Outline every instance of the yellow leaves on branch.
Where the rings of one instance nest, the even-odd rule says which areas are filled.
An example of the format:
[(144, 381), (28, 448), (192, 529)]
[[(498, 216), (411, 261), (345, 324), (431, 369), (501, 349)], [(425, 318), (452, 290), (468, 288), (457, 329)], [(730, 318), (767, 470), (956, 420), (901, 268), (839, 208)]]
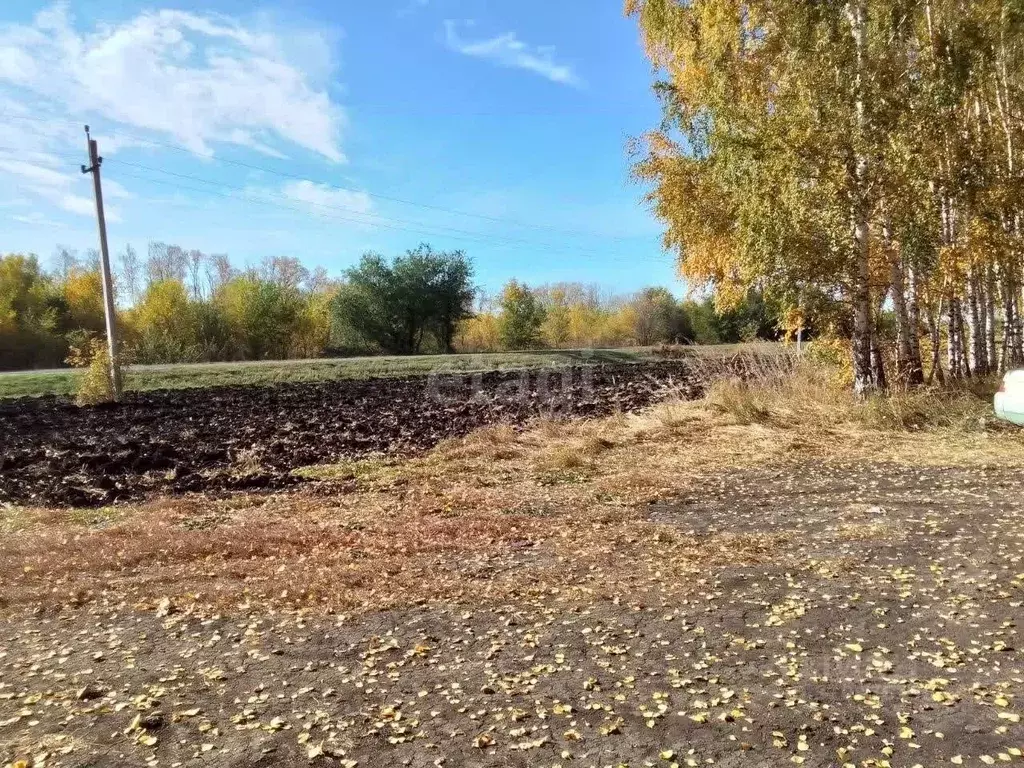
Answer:
[(635, 178), (656, 185), (648, 197), (656, 215), (667, 225), (663, 240), (665, 248), (679, 253), (679, 273), (695, 287), (727, 285), (735, 275), (736, 255), (729, 198), (702, 166), (702, 161), (686, 156), (681, 147), (663, 133), (651, 132), (645, 136), (643, 144), (647, 154), (635, 165)]

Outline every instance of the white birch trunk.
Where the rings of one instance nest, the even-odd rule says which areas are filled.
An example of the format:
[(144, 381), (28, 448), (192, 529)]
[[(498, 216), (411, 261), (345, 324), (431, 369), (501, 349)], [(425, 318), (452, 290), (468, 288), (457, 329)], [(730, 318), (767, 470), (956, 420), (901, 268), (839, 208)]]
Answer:
[(854, 390), (859, 395), (865, 395), (876, 388), (877, 376), (872, 376), (872, 318), (869, 252), (870, 225), (869, 221), (870, 207), (867, 188), (870, 162), (863, 146), (867, 131), (866, 109), (864, 93), (864, 65), (867, 25), (867, 8), (865, 0), (856, 0), (845, 5), (856, 53), (855, 98), (854, 106), (857, 128), (855, 139), (852, 214), (853, 255), (854, 261), (852, 273)]

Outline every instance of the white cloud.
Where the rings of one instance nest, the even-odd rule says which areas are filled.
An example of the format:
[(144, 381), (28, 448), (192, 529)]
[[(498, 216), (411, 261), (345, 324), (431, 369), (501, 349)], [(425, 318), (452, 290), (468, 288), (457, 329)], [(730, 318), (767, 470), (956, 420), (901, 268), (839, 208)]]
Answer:
[(124, 23), (100, 25), (88, 32), (77, 30), (65, 4), (39, 13), (30, 25), (0, 25), (0, 95), (31, 94), (31, 114), (57, 114), (87, 121), (89, 117), (101, 117), (132, 130), (163, 134), (201, 154), (211, 155), (217, 143), (241, 145), (268, 154), (281, 154), (269, 142), (280, 139), (339, 163), (345, 159), (338, 143), (344, 116), (318, 80), (326, 71), (310, 72), (300, 62), (325, 59), (326, 37), (300, 33), (305, 53), (299, 53), (285, 32), (252, 29), (229, 17), (165, 10), (142, 13)]
[(288, 199), (305, 204), (325, 214), (329, 214), (336, 208), (341, 215), (347, 212), (358, 214), (369, 214), (373, 207), (372, 200), (366, 192), (338, 188), (325, 184), (319, 184), (305, 180), (286, 183), (282, 188), (281, 194)]
[[(12, 191), (25, 204), (25, 194), (42, 199), (65, 211), (86, 216), (96, 215), (89, 178), (82, 175), (77, 167), (56, 157), (39, 152), (32, 152), (22, 155), (7, 151), (0, 151), (0, 162), (7, 171), (3, 186), (10, 182), (14, 183)], [(105, 197), (109, 199), (126, 199), (131, 197), (130, 193), (118, 183), (104, 181)], [(111, 222), (120, 221), (120, 211), (116, 205), (106, 205), (106, 215)]]
[[(66, 210), (75, 213), (87, 216), (95, 215), (95, 203), (92, 199), (79, 195), (69, 193), (59, 196), (59, 205)], [(112, 213), (112, 209), (108, 206), (105, 206), (105, 217), (112, 220), (118, 220), (118, 217)]]
[(251, 184), (244, 189), (245, 198), (260, 200), (275, 206), (281, 206), (291, 211), (301, 213), (304, 217), (310, 215), (326, 219), (335, 219), (356, 225), (358, 229), (370, 229), (376, 225), (373, 199), (368, 193), (357, 190), (340, 188), (307, 180), (298, 180), (285, 183), (278, 188)]
[[(0, 121), (0, 165), (7, 171), (0, 179), (0, 186), (7, 195), (14, 195), (23, 205), (31, 206), (34, 199), (40, 199), (64, 211), (90, 217), (95, 215), (91, 177), (81, 174), (80, 167), (85, 157), (84, 134), (67, 126), (22, 121), (15, 118)], [(104, 194), (107, 201), (127, 200), (134, 196), (123, 186), (113, 179), (104, 179)], [(20, 115), (26, 112), (24, 105), (0, 98), (0, 111), (8, 115)], [(106, 206), (107, 217), (113, 222), (120, 220), (120, 212), (115, 204)]]
[(25, 214), (17, 214), (10, 217), (15, 221), (35, 227), (44, 227), (54, 229), (63, 228), (63, 225), (55, 221), (36, 211)]
[(542, 76), (557, 83), (579, 87), (582, 83), (570, 65), (558, 63), (555, 59), (555, 49), (550, 46), (533, 46), (518, 39), (516, 32), (509, 32), (492, 38), (474, 41), (463, 39), (459, 34), (456, 21), (449, 20), (445, 21), (446, 42), (449, 48), (464, 55), (490, 60), (505, 66), (526, 70)]
[(63, 187), (69, 182), (68, 176), (54, 169), (18, 160), (9, 159), (5, 163), (5, 169), (14, 176), (19, 177), (30, 185), (41, 187)]

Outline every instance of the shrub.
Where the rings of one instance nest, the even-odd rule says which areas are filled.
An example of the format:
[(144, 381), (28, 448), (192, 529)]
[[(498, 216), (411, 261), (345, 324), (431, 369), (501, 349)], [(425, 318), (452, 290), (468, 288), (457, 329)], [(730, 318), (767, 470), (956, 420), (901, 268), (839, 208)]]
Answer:
[(853, 377), (851, 342), (847, 339), (823, 336), (807, 344), (805, 355), (807, 362), (815, 367), (829, 371), (832, 377), (843, 387), (852, 387)]
[(501, 313), (498, 320), (498, 330), (501, 343), (505, 349), (516, 350), (536, 348), (540, 342), (540, 332), (545, 316), (545, 310), (534, 293), (525, 285), (513, 280), (504, 287), (500, 300)]
[[(111, 360), (105, 340), (97, 337), (92, 337), (71, 348), (66, 362), (74, 367), (83, 369), (77, 380), (76, 395), (76, 403), (80, 406), (90, 406), (114, 401)], [(121, 361), (118, 366), (123, 370)]]

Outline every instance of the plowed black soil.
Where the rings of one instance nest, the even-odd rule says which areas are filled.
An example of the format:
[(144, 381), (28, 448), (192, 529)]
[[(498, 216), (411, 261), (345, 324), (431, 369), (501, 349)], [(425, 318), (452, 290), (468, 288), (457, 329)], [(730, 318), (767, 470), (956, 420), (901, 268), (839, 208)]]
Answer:
[(300, 481), (290, 471), (299, 467), (381, 453), (402, 453), (431, 447), (443, 439), (460, 436), (484, 425), (502, 422), (521, 424), (540, 415), (589, 417), (642, 408), (671, 392), (692, 398), (702, 387), (682, 361), (650, 364), (521, 372), (494, 372), (470, 376), (379, 379), (254, 387), (233, 387), (131, 393), (118, 405), (80, 408), (64, 398), (23, 399), (0, 404), (0, 503), (94, 506), (138, 499), (153, 494), (282, 487)]

